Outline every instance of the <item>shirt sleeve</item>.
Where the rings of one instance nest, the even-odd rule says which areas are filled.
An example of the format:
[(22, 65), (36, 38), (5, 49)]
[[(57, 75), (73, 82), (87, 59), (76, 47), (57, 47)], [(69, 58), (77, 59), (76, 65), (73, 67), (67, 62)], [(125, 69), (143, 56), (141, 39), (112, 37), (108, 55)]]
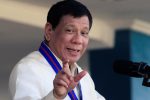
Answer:
[(53, 92), (54, 91), (51, 91), (47, 96), (42, 99), (43, 100), (58, 100), (54, 97)]
[(54, 91), (47, 92), (49, 93), (44, 92), (41, 80), (40, 74), (39, 72), (34, 70), (35, 68), (34, 66), (29, 63), (27, 64), (21, 64), (23, 63), (20, 64), (16, 66), (15, 67), (12, 72), (9, 80), (9, 87), (11, 98), (11, 100), (58, 100), (54, 97), (53, 92)]

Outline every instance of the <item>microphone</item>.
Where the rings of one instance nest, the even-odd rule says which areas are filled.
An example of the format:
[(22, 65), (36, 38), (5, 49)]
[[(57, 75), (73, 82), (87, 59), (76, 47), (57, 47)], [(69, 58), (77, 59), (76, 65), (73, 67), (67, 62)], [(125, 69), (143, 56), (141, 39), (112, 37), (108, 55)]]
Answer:
[(113, 63), (113, 68), (114, 72), (121, 74), (127, 75), (133, 77), (142, 78), (140, 77), (145, 77), (147, 74), (149, 77), (150, 73), (150, 65), (149, 67), (146, 63), (142, 62), (135, 62), (124, 60), (118, 60)]

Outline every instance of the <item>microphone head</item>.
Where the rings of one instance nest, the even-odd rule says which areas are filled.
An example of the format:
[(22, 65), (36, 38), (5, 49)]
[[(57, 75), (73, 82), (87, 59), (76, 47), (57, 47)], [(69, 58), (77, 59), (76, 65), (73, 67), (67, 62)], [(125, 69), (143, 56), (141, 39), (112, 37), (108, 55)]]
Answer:
[(134, 63), (130, 61), (124, 60), (116, 60), (113, 64), (113, 68), (114, 72), (125, 75), (128, 75), (132, 77), (138, 77), (139, 78), (143, 76), (138, 72), (138, 68), (139, 64), (138, 63)]

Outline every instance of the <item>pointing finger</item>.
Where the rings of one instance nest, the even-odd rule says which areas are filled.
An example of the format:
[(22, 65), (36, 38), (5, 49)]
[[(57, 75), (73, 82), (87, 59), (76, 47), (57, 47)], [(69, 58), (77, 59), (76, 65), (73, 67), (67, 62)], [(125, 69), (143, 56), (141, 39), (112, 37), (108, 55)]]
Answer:
[(74, 77), (74, 81), (77, 82), (78, 82), (85, 76), (87, 72), (83, 70), (83, 71), (78, 74)]

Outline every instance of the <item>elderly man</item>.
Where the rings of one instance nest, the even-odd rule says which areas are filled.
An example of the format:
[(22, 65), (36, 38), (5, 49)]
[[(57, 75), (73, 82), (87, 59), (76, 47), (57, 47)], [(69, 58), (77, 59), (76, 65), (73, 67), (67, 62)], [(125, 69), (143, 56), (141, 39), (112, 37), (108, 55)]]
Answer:
[(89, 32), (91, 28), (92, 24), (92, 17), (88, 9), (84, 5), (77, 1), (73, 0), (65, 0), (57, 3), (53, 5), (50, 9), (48, 13), (47, 20), (45, 27), (45, 40), (41, 44), (39, 51), (35, 51), (31, 53), (25, 57), (20, 61), (17, 64), (14, 68), (11, 74), (9, 84), (10, 89), (11, 97), (14, 100), (70, 100), (104, 100), (104, 97), (99, 94), (95, 89), (93, 81), (88, 73), (80, 68), (76, 63), (84, 53), (87, 47), (89, 39)]

